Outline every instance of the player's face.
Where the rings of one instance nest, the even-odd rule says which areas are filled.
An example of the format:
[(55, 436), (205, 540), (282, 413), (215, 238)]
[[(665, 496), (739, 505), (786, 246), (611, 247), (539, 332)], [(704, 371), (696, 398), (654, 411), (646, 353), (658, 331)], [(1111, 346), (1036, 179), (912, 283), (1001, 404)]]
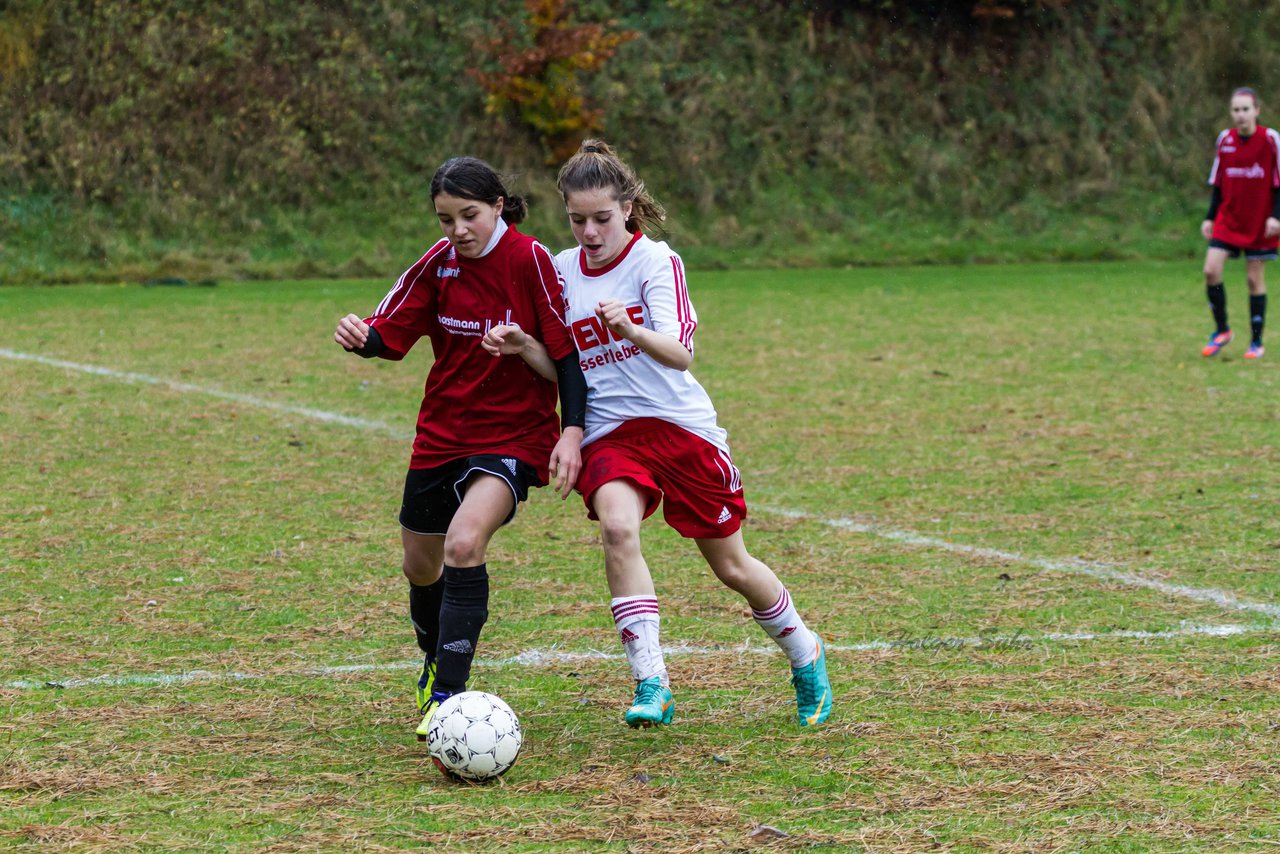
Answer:
[(1232, 119), (1237, 129), (1247, 134), (1251, 134), (1256, 127), (1259, 111), (1257, 105), (1252, 96), (1244, 94), (1234, 96), (1231, 100), (1231, 111)]
[(444, 235), (463, 257), (476, 258), (480, 256), (492, 236), (503, 207), (503, 202), (501, 198), (493, 205), (481, 201), (459, 198), (446, 193), (442, 193), (434, 197), (433, 202)]
[(632, 208), (631, 202), (620, 203), (608, 187), (569, 193), (566, 198), (566, 208), (574, 236), (582, 248), (588, 268), (600, 268), (608, 265), (624, 250), (632, 238), (625, 225)]

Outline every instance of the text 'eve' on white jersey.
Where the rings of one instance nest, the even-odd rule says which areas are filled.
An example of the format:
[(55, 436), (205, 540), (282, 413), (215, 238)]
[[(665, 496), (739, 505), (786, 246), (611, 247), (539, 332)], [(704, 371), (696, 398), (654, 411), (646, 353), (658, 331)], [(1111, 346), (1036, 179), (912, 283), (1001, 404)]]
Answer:
[(589, 269), (580, 247), (569, 248), (556, 256), (557, 265), (564, 279), (567, 316), (589, 391), (584, 446), (628, 421), (639, 418), (657, 418), (673, 423), (728, 452), (727, 433), (717, 425), (715, 408), (706, 392), (690, 372), (665, 367), (630, 342), (613, 335), (594, 311), (602, 299), (620, 300), (634, 323), (678, 340), (693, 353), (693, 335), (697, 325), (697, 317), (687, 291), (683, 261), (663, 242), (656, 242), (637, 232), (617, 258), (603, 268)]

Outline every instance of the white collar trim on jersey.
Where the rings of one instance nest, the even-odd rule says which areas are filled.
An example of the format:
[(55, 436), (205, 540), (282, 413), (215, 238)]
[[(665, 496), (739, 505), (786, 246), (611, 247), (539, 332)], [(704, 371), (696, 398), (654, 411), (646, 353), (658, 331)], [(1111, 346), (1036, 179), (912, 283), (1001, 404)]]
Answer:
[(484, 257), (490, 253), (496, 246), (508, 228), (507, 223), (500, 217), (499, 217), (492, 235), (486, 246), (478, 257)]

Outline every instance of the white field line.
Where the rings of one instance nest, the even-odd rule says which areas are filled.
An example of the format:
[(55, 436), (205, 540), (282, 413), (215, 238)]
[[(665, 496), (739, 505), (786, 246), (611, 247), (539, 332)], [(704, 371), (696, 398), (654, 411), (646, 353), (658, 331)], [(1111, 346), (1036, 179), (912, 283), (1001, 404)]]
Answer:
[(282, 403), (258, 397), (132, 372), (117, 371), (112, 369), (62, 360), (0, 348), (0, 357), (21, 361), (33, 362), (48, 366), (99, 376), (129, 384), (158, 386), (182, 393), (204, 395), (278, 413), (294, 415), (326, 423), (332, 423), (386, 434), (406, 440), (413, 437), (403, 429), (384, 423), (311, 408)]
[[(1013, 552), (967, 545), (907, 531), (866, 524), (843, 518), (828, 518), (791, 509), (760, 506), (759, 510), (784, 517), (816, 522), (835, 528), (911, 545), (1038, 567), (1054, 571), (1074, 573), (1156, 591), (1172, 597), (1216, 604), (1230, 610), (1245, 610), (1280, 619), (1280, 606), (1245, 600), (1227, 591), (1173, 584), (1135, 574), (1111, 565), (1072, 558), (1058, 560), (1029, 557)], [(206, 395), (272, 411), (408, 438), (404, 432), (388, 424), (310, 408), (295, 406), (252, 396), (145, 375), (44, 357), (0, 348), (0, 357), (33, 362), (54, 367), (83, 372), (129, 383), (161, 386), (180, 392)]]
[[(1151, 590), (1173, 597), (1215, 604), (1230, 610), (1251, 611), (1280, 619), (1280, 606), (1249, 601), (1223, 590), (1176, 585), (1134, 574), (1111, 565), (1071, 558), (1059, 560), (1030, 557), (1013, 552), (967, 545), (911, 532), (867, 524), (843, 518), (829, 518), (790, 509), (758, 506), (758, 510), (775, 515), (820, 523), (829, 527), (911, 545), (1082, 575)], [(0, 357), (42, 364), (135, 384), (154, 385), (185, 393), (201, 394), (272, 411), (408, 438), (404, 433), (388, 424), (315, 409), (284, 404), (266, 399), (135, 373), (66, 361), (0, 348)], [(1206, 634), (1218, 636), (1271, 629), (1263, 627), (1199, 627), (1174, 633), (1133, 631), (1102, 634), (1057, 635), (1047, 634), (1040, 637), (1045, 641), (1064, 640), (1088, 640), (1119, 637), (1148, 638), (1172, 637), (1181, 634)], [(225, 674), (219, 677), (199, 670), (187, 674), (147, 675), (94, 678), (119, 680), (115, 684), (159, 684), (203, 678), (242, 679), (263, 678), (253, 674)], [(7, 687), (73, 686), (90, 683), (80, 679), (60, 682), (11, 682)], [(831, 647), (853, 651), (902, 647), (903, 641), (884, 641), (853, 647)], [(347, 672), (344, 668), (298, 670), (298, 674), (320, 675)], [(976, 639), (934, 639), (929, 643), (971, 645)], [(353, 669), (383, 669), (403, 666), (393, 665), (351, 665)], [(583, 658), (604, 657), (605, 653), (555, 653)], [(992, 643), (993, 638), (979, 638), (976, 643)], [(689, 649), (688, 654), (706, 654)]]
[(1012, 552), (957, 543), (908, 531), (891, 529), (840, 518), (825, 518), (798, 511), (779, 508), (760, 507), (766, 512), (783, 517), (815, 522), (835, 528), (917, 546), (1000, 561), (1029, 565), (1048, 570), (1082, 575), (1155, 591), (1171, 597), (1210, 603), (1232, 610), (1252, 611), (1275, 618), (1280, 617), (1280, 606), (1245, 600), (1229, 592), (1212, 588), (1199, 588), (1173, 584), (1128, 572), (1108, 564), (1072, 558), (1055, 560), (1030, 557)]
[[(1269, 625), (1211, 625), (1185, 624), (1179, 628), (1163, 631), (1119, 631), (1100, 633), (1051, 633), (1035, 636), (1021, 634), (972, 637), (907, 637), (845, 645), (829, 644), (828, 651), (858, 653), (877, 651), (950, 650), (970, 649), (1005, 650), (1074, 642), (1117, 640), (1153, 640), (1195, 636), (1232, 637), (1263, 632), (1280, 631), (1280, 627)], [(419, 659), (377, 664), (359, 664), (325, 667), (312, 667), (254, 673), (231, 671), (218, 673), (201, 669), (173, 674), (100, 675), (92, 677), (42, 681), (25, 679), (5, 683), (2, 688), (11, 690), (68, 689), (97, 686), (170, 685), (198, 682), (224, 682), (338, 675), (378, 671), (419, 669), (422, 663)], [(616, 660), (625, 658), (624, 654), (592, 650), (576, 652), (551, 648), (529, 650), (506, 658), (475, 659), (480, 667), (541, 667), (574, 662)], [(682, 645), (663, 648), (667, 657), (690, 657), (746, 654), (777, 655), (781, 652), (776, 646), (749, 645), (713, 647)]]

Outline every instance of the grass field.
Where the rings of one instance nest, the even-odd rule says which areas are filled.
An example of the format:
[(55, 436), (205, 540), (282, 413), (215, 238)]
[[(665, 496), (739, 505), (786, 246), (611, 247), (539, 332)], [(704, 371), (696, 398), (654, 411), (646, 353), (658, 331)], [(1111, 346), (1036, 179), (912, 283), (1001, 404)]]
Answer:
[[(501, 694), (522, 717), (527, 742), (518, 765), (496, 785), (469, 788), (443, 781), (412, 737), (414, 657), (394, 520), (428, 348), (397, 364), (356, 360), (330, 342), (338, 315), (372, 308), (386, 281), (240, 283), (206, 287), (0, 288), (0, 649), (0, 846), (26, 850), (336, 850), (545, 851), (902, 850), (1275, 851), (1280, 836), (1280, 354), (1247, 364), (1240, 339), (1212, 362), (1197, 355), (1209, 323), (1195, 264), (1111, 264), (695, 273), (690, 286), (701, 317), (695, 371), (716, 402), (747, 484), (749, 546), (780, 573), (807, 619), (827, 636), (838, 701), (829, 725), (811, 732), (796, 727), (785, 662), (685, 543), (653, 519), (645, 527), (678, 706), (674, 727), (633, 733), (620, 722), (631, 687), (610, 620), (596, 536), (579, 503), (538, 491), (490, 550), (494, 597), (471, 686)], [(1243, 322), (1243, 270), (1230, 268), (1229, 300)]]

